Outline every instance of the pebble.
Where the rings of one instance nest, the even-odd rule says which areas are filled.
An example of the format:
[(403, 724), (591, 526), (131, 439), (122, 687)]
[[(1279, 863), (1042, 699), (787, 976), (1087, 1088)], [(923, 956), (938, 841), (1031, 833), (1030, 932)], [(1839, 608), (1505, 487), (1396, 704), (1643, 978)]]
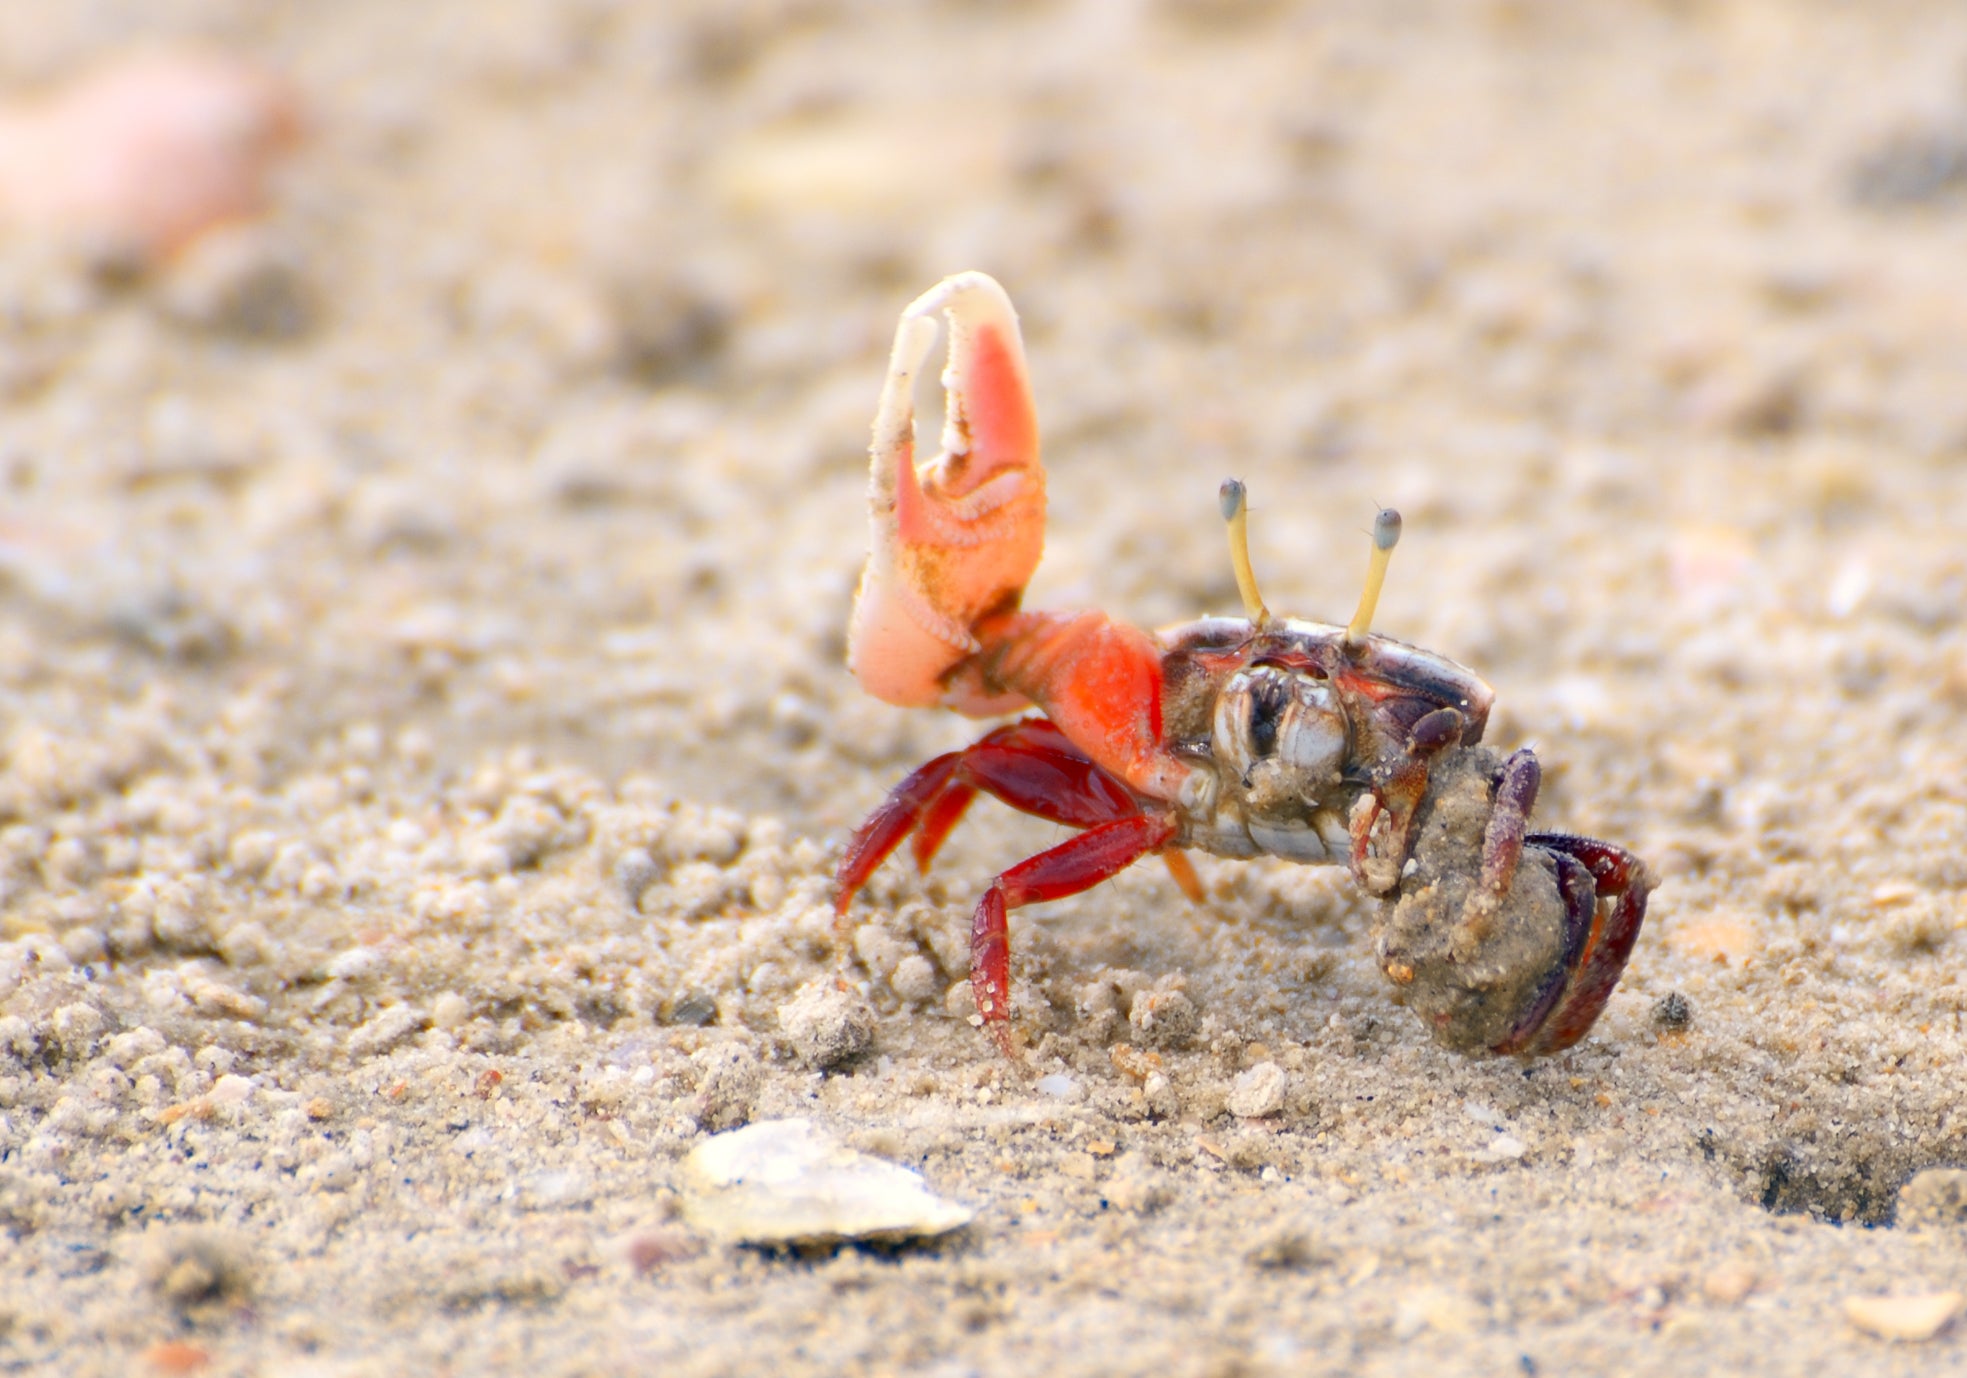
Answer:
[(1949, 1168), (1930, 1168), (1918, 1172), (1900, 1188), (1895, 1222), (1902, 1227), (1967, 1227), (1967, 1169)]
[(1136, 1037), (1141, 1041), (1159, 1046), (1181, 1048), (1193, 1042), (1200, 1029), (1200, 1014), (1188, 996), (1180, 990), (1146, 990), (1133, 997), (1129, 1010), (1129, 1021)]
[(812, 1245), (848, 1241), (900, 1241), (941, 1235), (965, 1225), (974, 1217), (971, 1209), (933, 1195), (918, 1173), (850, 1149), (805, 1118), (760, 1122), (709, 1138), (686, 1157), (682, 1173), (684, 1217), (695, 1226), (730, 1242), (776, 1246)]
[(889, 977), (889, 984), (897, 996), (913, 1005), (926, 1005), (935, 999), (940, 988), (940, 978), (933, 964), (925, 957), (919, 954), (904, 956), (895, 966)]
[(232, 1301), (250, 1295), (253, 1265), (242, 1241), (230, 1232), (206, 1227), (183, 1227), (166, 1230), (153, 1242), (145, 1273), (151, 1286), (165, 1301), (180, 1309), (218, 1301)]
[(1075, 1101), (1083, 1099), (1083, 1093), (1077, 1082), (1069, 1076), (1062, 1073), (1053, 1073), (1039, 1079), (1035, 1084), (1035, 1088), (1040, 1094), (1057, 1099)]
[(1709, 1301), (1721, 1306), (1732, 1306), (1742, 1301), (1753, 1291), (1758, 1279), (1756, 1271), (1746, 1263), (1729, 1263), (1711, 1270), (1702, 1277), (1701, 1290)]
[(262, 226), (238, 226), (206, 233), (174, 262), (158, 296), (165, 313), (182, 325), (247, 340), (292, 340), (306, 333), (318, 312), (298, 252), (284, 239)]
[(1401, 1297), (1396, 1306), (1392, 1332), (1397, 1340), (1412, 1340), (1426, 1329), (1442, 1335), (1459, 1335), (1471, 1333), (1483, 1320), (1481, 1308), (1469, 1298), (1453, 1290), (1437, 1287), (1422, 1287), (1409, 1292)]
[(1238, 1075), (1233, 1082), (1227, 1101), (1227, 1109), (1238, 1118), (1255, 1119), (1275, 1114), (1283, 1107), (1288, 1086), (1288, 1075), (1274, 1062), (1266, 1060), (1255, 1064)]
[(1481, 1148), (1470, 1155), (1475, 1161), (1490, 1163), (1512, 1162), (1522, 1159), (1528, 1152), (1528, 1145), (1516, 1136), (1506, 1133), (1499, 1133)]
[(1683, 922), (1666, 935), (1667, 946), (1675, 952), (1692, 958), (1712, 961), (1723, 965), (1747, 963), (1760, 950), (1760, 942), (1755, 931), (1748, 923), (1730, 917), (1702, 917)]
[(1860, 1331), (1885, 1340), (1904, 1342), (1921, 1342), (1934, 1338), (1949, 1325), (1962, 1308), (1964, 1296), (1958, 1291), (1896, 1296), (1850, 1297), (1845, 1300), (1845, 1314), (1850, 1323)]
[(873, 1009), (853, 990), (841, 987), (834, 979), (824, 978), (803, 985), (792, 999), (778, 1008), (780, 1026), (799, 1061), (815, 1069), (830, 1070), (844, 1066), (863, 1056), (873, 1047), (876, 1019)]

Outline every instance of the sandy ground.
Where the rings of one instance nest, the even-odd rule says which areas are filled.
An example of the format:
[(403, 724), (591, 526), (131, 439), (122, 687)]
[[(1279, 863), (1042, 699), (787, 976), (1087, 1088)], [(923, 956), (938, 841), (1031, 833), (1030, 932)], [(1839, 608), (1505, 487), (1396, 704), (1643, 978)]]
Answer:
[[(1330, 3), (1072, 0), (896, 7), (847, 1), (181, 4), (0, 8), (0, 80), (18, 90), (141, 37), (203, 35), (288, 72), (311, 116), (266, 225), (130, 283), (17, 239), (0, 259), (0, 1365), (57, 1374), (742, 1373), (1929, 1373), (1967, 1364), (1967, 1318), (1925, 1344), (1887, 1344), (1846, 1321), (1847, 1299), (1967, 1290), (1967, 1221), (1894, 1215), (1904, 1181), (1967, 1156), (1967, 13), (1947, 3)], [(960, 267), (996, 273), (1022, 309), (1052, 476), (1051, 545), (1031, 602), (1098, 605), (1148, 624), (1236, 608), (1214, 500), (1226, 473), (1251, 485), (1256, 559), (1274, 608), (1342, 618), (1354, 603), (1375, 503), (1406, 512), (1380, 628), (1478, 667), (1499, 690), (1490, 742), (1539, 748), (1548, 779), (1538, 821), (1627, 843), (1664, 878), (1626, 980), (1588, 1041), (1548, 1061), (1470, 1060), (1434, 1049), (1373, 964), (1367, 907), (1338, 870), (1201, 861), (1210, 901), (1189, 907), (1156, 866), (1012, 921), (1029, 1072), (1009, 1067), (962, 1017), (963, 925), (982, 882), (1055, 830), (980, 807), (926, 883), (892, 866), (871, 887), (843, 970), (826, 902), (844, 833), (910, 767), (977, 728), (868, 701), (841, 668), (842, 633), (864, 538), (865, 436), (895, 313)], [(781, 1258), (703, 1240), (676, 1213), (680, 1158), (714, 1129), (794, 1113), (922, 1173), (978, 1220), (938, 1246)], [(879, 1016), (868, 1057), (822, 1072), (780, 1011), (840, 969)], [(1262, 1065), (1276, 1110), (1231, 1115), (1237, 1077)], [(1194, 1014), (1146, 1029), (1128, 1013), (1142, 993)]]

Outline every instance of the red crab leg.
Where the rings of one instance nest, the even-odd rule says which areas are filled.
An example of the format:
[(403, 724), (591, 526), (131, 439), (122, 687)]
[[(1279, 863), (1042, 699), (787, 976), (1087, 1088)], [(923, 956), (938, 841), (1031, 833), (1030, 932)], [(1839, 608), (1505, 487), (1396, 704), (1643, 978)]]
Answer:
[(1139, 801), (1116, 780), (1087, 759), (1048, 721), (1035, 718), (992, 732), (962, 753), (957, 776), (924, 813), (915, 833), (914, 850), (919, 867), (926, 869), (948, 834), (980, 789), (1021, 811), (1069, 826), (1087, 828), (1141, 813)]
[(1141, 804), (1122, 784), (1079, 753), (1053, 724), (1038, 718), (997, 728), (968, 748), (935, 758), (908, 776), (853, 834), (837, 874), (836, 913), (843, 913), (872, 872), (914, 831), (917, 864), (925, 869), (979, 789), (1023, 811), (1070, 827), (1089, 828), (1141, 814)]
[(1654, 883), (1641, 860), (1625, 849), (1598, 840), (1565, 834), (1539, 833), (1527, 836), (1524, 845), (1549, 851), (1560, 864), (1560, 884), (1572, 866), (1588, 872), (1593, 892), (1588, 909), (1578, 911), (1574, 935), (1575, 957), (1566, 952), (1566, 979), (1522, 1021), (1496, 1052), (1544, 1055), (1572, 1046), (1588, 1031), (1605, 1006), (1626, 965), (1642, 925), (1648, 897)]
[(878, 867), (902, 842), (941, 793), (959, 766), (962, 752), (954, 752), (933, 759), (906, 777), (853, 833), (836, 874), (836, 916), (844, 916), (854, 896)]
[[(1142, 813), (1141, 804), (1121, 783), (1079, 754), (1052, 724), (1044, 720), (1029, 720), (991, 734), (964, 753), (958, 775), (925, 810), (914, 834), (912, 848), (919, 870), (925, 873), (945, 840), (981, 789), (1022, 812), (1070, 826), (1086, 828)], [(1189, 858), (1178, 849), (1161, 852), (1171, 878), (1189, 901), (1201, 905), (1207, 894)]]
[(971, 942), (971, 982), (976, 1005), (985, 1028), (1006, 1057), (1015, 1057), (1008, 1025), (1009, 982), (1008, 911), (1027, 905), (1080, 893), (1104, 881), (1143, 856), (1169, 844), (1179, 832), (1173, 813), (1123, 818), (1094, 828), (1016, 865), (996, 878), (983, 896), (974, 915)]

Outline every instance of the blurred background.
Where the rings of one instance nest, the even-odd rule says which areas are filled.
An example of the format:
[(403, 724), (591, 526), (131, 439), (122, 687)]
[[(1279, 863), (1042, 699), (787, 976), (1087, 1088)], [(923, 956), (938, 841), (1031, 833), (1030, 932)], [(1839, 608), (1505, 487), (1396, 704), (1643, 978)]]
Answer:
[[(1229, 472), (1251, 483), (1258, 562), (1274, 605), (1335, 617), (1351, 606), (1373, 505), (1397, 503), (1410, 518), (1381, 625), (1492, 673), (1507, 711), (1614, 720), (1675, 652), (1729, 662), (1791, 595), (1849, 611), (1868, 596), (1897, 599), (1917, 622), (1956, 615), (1960, 569), (1910, 570), (1892, 549), (1955, 502), (1967, 427), (1961, 253), (1967, 218), (1967, 17), (1948, 5), (1783, 2), (1378, 4), (1100, 0), (892, 7), (824, 0), (689, 5), (516, 0), (492, 5), (100, 5), (0, 14), (0, 77), (12, 105), (0, 151), (0, 395), (8, 675), (69, 650), (191, 680), (265, 670), (289, 754), (347, 721), (421, 727), (439, 743), (521, 735), (614, 763), (693, 772), (692, 787), (748, 803), (822, 797), (835, 749), (898, 761), (943, 728), (861, 705), (837, 673), (839, 636), (859, 558), (864, 433), (897, 309), (949, 270), (979, 266), (1004, 280), (1023, 313), (1054, 486), (1052, 550), (1033, 595), (1161, 622), (1234, 603), (1210, 495)], [(782, 766), (827, 741), (810, 774)]]
[[(95, 0), (0, 6), (0, 1180), (9, 1275), (25, 1290), (3, 1342), (74, 1369), (75, 1357), (190, 1333), (181, 1297), (145, 1289), (133, 1241), (170, 1224), (224, 1222), (265, 1251), (260, 1317), (201, 1334), (245, 1370), (387, 1336), (376, 1372), (498, 1365), (515, 1354), (619, 1349), (626, 1372), (776, 1347), (837, 1372), (817, 1335), (910, 1370), (1034, 1350), (1188, 1372), (1202, 1335), (1297, 1370), (1370, 1352), (1639, 1371), (1608, 1356), (1684, 1321), (1715, 1364), (1799, 1369), (1866, 1344), (1836, 1318), (1847, 1293), (1962, 1287), (1937, 1235), (1794, 1229), (1764, 1211), (1880, 1224), (1914, 1170), (1959, 1163), (1967, 1018), (1967, 6), (1912, 0)], [(1393, 1005), (1372, 957), (1369, 913), (1337, 869), (1203, 862), (1208, 910), (1187, 910), (1151, 868), (1014, 921), (1021, 1019), (1085, 1103), (1038, 1105), (944, 999), (961, 977), (974, 888), (1057, 836), (1005, 809), (978, 808), (925, 885), (890, 867), (858, 910), (851, 959), (837, 942), (827, 873), (844, 834), (906, 770), (978, 730), (869, 701), (841, 664), (865, 544), (866, 439), (897, 313), (946, 273), (982, 269), (1021, 310), (1050, 477), (1051, 529), (1033, 605), (1096, 605), (1149, 626), (1238, 606), (1215, 502), (1225, 475), (1252, 495), (1253, 553), (1275, 609), (1342, 620), (1355, 605), (1376, 507), (1406, 515), (1376, 629), (1473, 665), (1499, 691), (1489, 742), (1536, 745), (1546, 770), (1538, 824), (1617, 840), (1661, 878), (1631, 970), (1590, 1041), (1536, 1069), (1448, 1057)], [(815, 1107), (880, 1129), (986, 1222), (963, 1249), (778, 1267), (748, 1254), (697, 1256), (664, 1216), (675, 1160), (708, 1128)], [(784, 1050), (782, 1006), (844, 973), (879, 1012), (878, 1058), (823, 1078)], [(1186, 991), (1206, 1032), (1166, 1052), (1153, 1112), (1110, 1048), (1122, 992)], [(1296, 1100), (1261, 1125), (1222, 1108), (1246, 1062), (1286, 1075)], [(1286, 1200), (1316, 1227), (1252, 1243)], [(634, 1259), (601, 1238), (654, 1223)]]

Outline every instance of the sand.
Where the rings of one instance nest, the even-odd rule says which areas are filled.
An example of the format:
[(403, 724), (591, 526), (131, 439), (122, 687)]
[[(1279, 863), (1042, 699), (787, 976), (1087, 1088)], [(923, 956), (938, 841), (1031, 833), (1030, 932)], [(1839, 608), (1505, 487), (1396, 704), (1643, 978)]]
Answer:
[[(1967, 1283), (1967, 1227), (1935, 1177), (1898, 1213), (1901, 1185), (1967, 1158), (1967, 19), (1942, 3), (1200, 3), (347, 3), (175, 3), (0, 10), (0, 83), (19, 90), (138, 40), (200, 35), (288, 73), (309, 114), (270, 218), (132, 279), (17, 237), (0, 258), (0, 1364), (44, 1374), (759, 1373), (1929, 1373), (1967, 1364), (1967, 1322), (1893, 1341)], [(1436, 1049), (1374, 964), (1370, 908), (1339, 869), (1203, 860), (1199, 908), (1154, 867), (1012, 919), (1022, 1069), (966, 1022), (963, 929), (986, 878), (1059, 833), (979, 806), (925, 882), (891, 864), (856, 908), (850, 956), (835, 947), (828, 877), (848, 829), (910, 768), (979, 727), (866, 699), (843, 670), (842, 635), (865, 540), (865, 442), (895, 313), (950, 270), (997, 275), (1022, 310), (1052, 483), (1050, 547), (1029, 599), (1160, 623), (1237, 607), (1214, 497), (1226, 474), (1249, 483), (1255, 560), (1273, 608), (1343, 619), (1356, 597), (1376, 504), (1407, 517), (1377, 625), (1477, 668), (1499, 692), (1489, 743), (1536, 746), (1546, 774), (1537, 823), (1627, 844), (1662, 878), (1626, 979), (1589, 1039), (1534, 1063)], [(976, 1220), (934, 1244), (776, 1254), (716, 1243), (679, 1214), (681, 1159), (716, 1130), (792, 1115), (911, 1169)], [(871, 1014), (872, 1047), (842, 1063), (838, 1022)]]

